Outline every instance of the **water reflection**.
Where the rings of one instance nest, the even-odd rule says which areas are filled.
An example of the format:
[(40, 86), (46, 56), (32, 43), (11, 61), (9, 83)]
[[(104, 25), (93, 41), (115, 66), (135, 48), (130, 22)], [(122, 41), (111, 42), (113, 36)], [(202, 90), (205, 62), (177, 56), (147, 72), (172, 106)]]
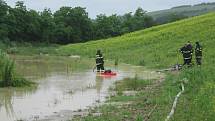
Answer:
[[(89, 60), (79, 60), (61, 57), (12, 57), (16, 60), (18, 73), (38, 83), (39, 84), (37, 88), (33, 88), (19, 89), (8, 88), (0, 89), (0, 120), (4, 121), (25, 120), (29, 121), (37, 119), (57, 120), (56, 115), (63, 111), (64, 112), (72, 111), (80, 109), (84, 109), (92, 105), (96, 102), (103, 102), (107, 96), (108, 88), (113, 85), (114, 82), (121, 79), (129, 77), (133, 77), (138, 73), (139, 77), (150, 78), (155, 75), (144, 71), (143, 68), (138, 67), (134, 67), (127, 65), (120, 65), (119, 67), (118, 76), (110, 78), (97, 75), (93, 72), (91, 68), (94, 62)], [(66, 119), (65, 115), (63, 119)]]
[[(13, 116), (14, 118), (16, 112), (14, 110), (14, 98), (21, 99), (22, 99), (29, 96), (30, 95), (34, 94), (36, 91), (36, 87), (31, 87), (33, 88), (16, 89), (12, 88), (1, 88), (0, 91), (0, 114), (2, 119), (5, 119), (3, 118), (7, 117), (11, 119), (13, 119)], [(4, 115), (1, 114), (3, 113)]]
[(102, 88), (102, 84), (104, 79), (104, 77), (100, 76), (96, 76), (96, 89), (98, 94), (100, 94), (101, 88)]

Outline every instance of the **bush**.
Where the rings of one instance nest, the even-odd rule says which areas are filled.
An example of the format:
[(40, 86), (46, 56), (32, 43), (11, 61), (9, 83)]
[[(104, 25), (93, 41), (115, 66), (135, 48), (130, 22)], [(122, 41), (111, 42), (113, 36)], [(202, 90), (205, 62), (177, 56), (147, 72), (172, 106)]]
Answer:
[(34, 83), (32, 82), (31, 82), (22, 77), (18, 77), (18, 76), (15, 72), (15, 65), (14, 61), (9, 58), (7, 54), (6, 54), (0, 50), (0, 59), (1, 57), (0, 62), (0, 87), (8, 87), (12, 86), (13, 87), (18, 87), (29, 86)]
[(4, 86), (11, 86), (12, 84), (14, 72), (14, 61), (12, 61), (8, 59), (6, 59), (3, 66), (1, 71), (2, 75), (2, 79), (4, 83)]

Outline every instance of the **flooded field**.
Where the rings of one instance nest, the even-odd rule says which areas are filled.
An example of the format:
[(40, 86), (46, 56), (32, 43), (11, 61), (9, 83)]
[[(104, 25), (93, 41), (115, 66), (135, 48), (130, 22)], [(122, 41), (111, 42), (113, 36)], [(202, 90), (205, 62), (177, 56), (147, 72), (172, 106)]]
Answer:
[(82, 110), (94, 105), (99, 102), (104, 102), (108, 94), (108, 88), (112, 86), (115, 81), (130, 77), (131, 78), (137, 76), (140, 78), (148, 79), (155, 78), (160, 75), (154, 72), (150, 71), (146, 71), (144, 68), (125, 64), (121, 64), (117, 67), (114, 67), (110, 61), (106, 64), (108, 68), (115, 71), (119, 74), (114, 77), (104, 77), (99, 75), (92, 71), (93, 65), (94, 64), (93, 60), (87, 60), (78, 58), (56, 57), (43, 57), (39, 56), (35, 57), (29, 57), (21, 56), (17, 57), (13, 56), (14, 60), (16, 61), (18, 73), (35, 82), (38, 83), (38, 87), (20, 89), (22, 88), (0, 88), (0, 121), (11, 121), (22, 120), (26, 121), (43, 120), (66, 120), (71, 118), (73, 112), (81, 109)]

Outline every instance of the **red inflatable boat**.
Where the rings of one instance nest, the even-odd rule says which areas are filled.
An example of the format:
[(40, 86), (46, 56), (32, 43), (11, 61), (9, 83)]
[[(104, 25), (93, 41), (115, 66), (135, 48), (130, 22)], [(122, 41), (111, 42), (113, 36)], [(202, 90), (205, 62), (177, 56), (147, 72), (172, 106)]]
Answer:
[(118, 74), (114, 72), (103, 72), (99, 74), (102, 74), (100, 75), (107, 76), (116, 76)]
[(97, 72), (97, 74), (99, 74), (101, 76), (116, 76), (117, 74), (117, 73), (110, 70), (106, 70), (103, 72)]

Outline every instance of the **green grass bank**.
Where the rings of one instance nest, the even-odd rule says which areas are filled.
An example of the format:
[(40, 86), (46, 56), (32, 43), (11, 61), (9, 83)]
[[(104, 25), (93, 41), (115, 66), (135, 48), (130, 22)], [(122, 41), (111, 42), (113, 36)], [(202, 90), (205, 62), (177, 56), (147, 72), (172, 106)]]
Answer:
[[(213, 121), (215, 112), (215, 98), (214, 94), (215, 88), (215, 67), (213, 66), (215, 62), (215, 48), (214, 50), (215, 42), (215, 13), (211, 13), (205, 15), (199, 16), (168, 24), (150, 28), (145, 30), (124, 35), (119, 37), (79, 44), (74, 44), (61, 47), (58, 52), (66, 55), (71, 54), (90, 57), (94, 57), (96, 50), (100, 49), (103, 51), (105, 58), (114, 60), (118, 59), (122, 62), (138, 65), (146, 66), (150, 68), (165, 68), (177, 63), (182, 63), (182, 57), (178, 54), (178, 49), (188, 41), (194, 42), (199, 40), (203, 47), (203, 63), (202, 67), (185, 68), (177, 74), (168, 73), (166, 79), (159, 86), (154, 89), (153, 93), (147, 91), (139, 95), (143, 98), (135, 98), (134, 103), (139, 102), (136, 107), (132, 104), (132, 108), (144, 110), (145, 109), (149, 111), (157, 104), (157, 108), (147, 120), (156, 121), (164, 120), (170, 111), (175, 96), (180, 89), (180, 81), (185, 78), (189, 80), (185, 87), (185, 91), (179, 100), (176, 112), (172, 119), (174, 121), (182, 121), (186, 120), (193, 121)], [(129, 107), (123, 107), (124, 110), (117, 109), (115, 106), (109, 107), (102, 106), (100, 109), (103, 115), (97, 118), (90, 116), (83, 119), (88, 121), (95, 120), (123, 120), (133, 114), (129, 109)], [(131, 120), (142, 120), (146, 118), (146, 114), (150, 113), (138, 112), (136, 116), (131, 118)], [(126, 98), (128, 102), (134, 98), (130, 97), (126, 97), (120, 98), (120, 95), (117, 95), (118, 101), (122, 101)], [(116, 118), (107, 118), (112, 116)], [(120, 114), (115, 116), (114, 114)], [(144, 100), (146, 97), (147, 101)]]
[[(94, 57), (97, 49), (101, 49), (103, 52), (106, 58), (114, 60), (118, 59), (123, 62), (132, 64), (158, 68), (161, 67), (166, 67), (173, 64), (177, 63), (177, 54), (179, 48), (184, 45), (187, 41), (191, 41), (193, 44), (195, 41), (199, 41), (203, 44), (204, 50), (204, 64), (207, 65), (214, 62), (214, 56), (213, 49), (215, 38), (214, 31), (215, 33), (215, 13), (211, 13), (201, 16), (195, 17), (172, 23), (154, 27), (141, 31), (139, 31), (121, 36), (119, 37), (102, 40), (89, 42), (80, 44), (73, 44), (65, 46), (60, 47), (59, 51), (57, 52), (65, 55), (72, 54), (77, 54), (83, 56)], [(178, 60), (182, 60), (181, 58)]]

